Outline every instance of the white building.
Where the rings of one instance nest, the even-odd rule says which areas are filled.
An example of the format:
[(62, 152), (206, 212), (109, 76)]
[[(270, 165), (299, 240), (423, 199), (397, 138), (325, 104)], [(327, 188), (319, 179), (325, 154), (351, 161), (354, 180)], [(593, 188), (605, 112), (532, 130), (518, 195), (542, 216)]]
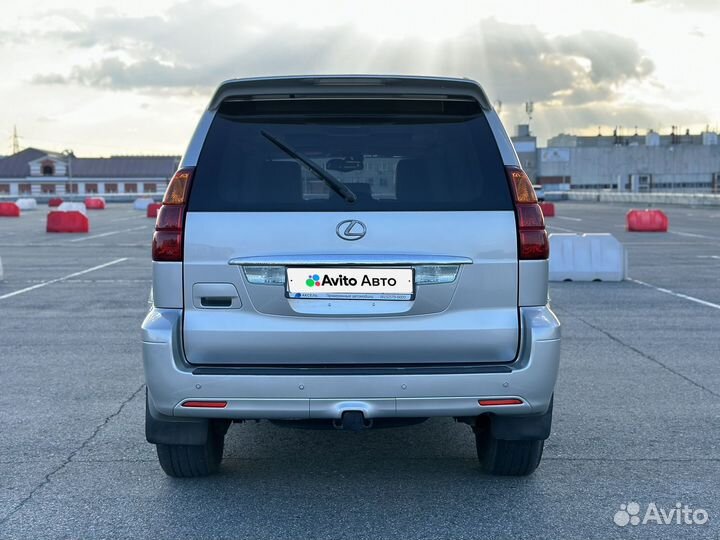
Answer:
[(26, 196), (41, 197), (62, 196), (66, 194), (89, 195), (155, 193), (163, 193), (167, 183), (177, 168), (180, 158), (176, 156), (113, 156), (106, 158), (83, 158), (31, 148), (27, 148), (15, 154), (0, 159), (0, 196)]

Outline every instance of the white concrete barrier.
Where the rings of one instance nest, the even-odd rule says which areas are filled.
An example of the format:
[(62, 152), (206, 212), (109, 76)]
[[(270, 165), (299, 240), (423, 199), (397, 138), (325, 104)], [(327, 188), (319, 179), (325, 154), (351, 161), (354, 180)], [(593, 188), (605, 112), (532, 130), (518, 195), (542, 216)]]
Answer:
[(84, 215), (87, 215), (87, 211), (85, 203), (75, 202), (64, 202), (55, 210), (63, 212), (76, 211), (80, 212)]
[(21, 210), (25, 211), (26, 210), (33, 210), (37, 209), (37, 203), (36, 199), (32, 198), (19, 198), (15, 202)]
[(627, 259), (624, 247), (615, 237), (608, 233), (578, 234), (550, 234), (549, 281), (624, 281), (627, 271)]
[(698, 193), (666, 193), (658, 192), (644, 193), (605, 191), (572, 190), (567, 192), (546, 192), (546, 200), (563, 200), (644, 204), (655, 204), (666, 205), (671, 204), (695, 206), (720, 206), (720, 194)]
[(136, 198), (133, 204), (134, 209), (146, 211), (148, 206), (154, 202), (155, 201), (151, 198)]

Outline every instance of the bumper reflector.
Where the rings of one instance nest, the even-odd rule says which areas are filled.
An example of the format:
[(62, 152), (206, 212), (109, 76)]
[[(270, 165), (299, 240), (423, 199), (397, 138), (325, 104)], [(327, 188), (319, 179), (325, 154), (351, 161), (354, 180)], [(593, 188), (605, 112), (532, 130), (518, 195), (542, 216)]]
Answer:
[(227, 401), (187, 401), (182, 403), (182, 407), (201, 408), (223, 408), (227, 406)]
[(482, 400), (478, 400), (478, 403), (482, 406), (495, 406), (514, 405), (518, 405), (523, 404), (523, 401), (520, 399), (511, 398), (513, 399), (498, 399)]

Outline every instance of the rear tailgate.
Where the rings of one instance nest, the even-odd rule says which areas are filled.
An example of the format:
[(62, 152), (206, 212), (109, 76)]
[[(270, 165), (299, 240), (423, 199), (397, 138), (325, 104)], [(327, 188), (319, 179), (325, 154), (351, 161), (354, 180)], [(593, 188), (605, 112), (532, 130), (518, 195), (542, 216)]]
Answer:
[[(508, 362), (514, 360), (519, 344), (517, 238), (515, 216), (500, 155), (483, 113), (470, 102), (404, 104), (372, 102), (315, 100), (301, 103), (237, 104), (222, 105), (209, 131), (195, 173), (185, 225), (184, 252), (184, 346), (187, 359), (193, 364), (298, 366), (383, 364), (388, 365)], [(321, 275), (378, 277), (387, 269), (398, 269), (394, 275), (411, 279), (409, 294), (391, 295), (389, 290), (323, 295), (323, 286), (295, 284), (288, 291), (287, 268), (297, 280), (307, 272), (308, 283), (322, 280)], [(358, 200), (344, 200), (301, 160), (268, 139), (269, 134), (350, 188)]]

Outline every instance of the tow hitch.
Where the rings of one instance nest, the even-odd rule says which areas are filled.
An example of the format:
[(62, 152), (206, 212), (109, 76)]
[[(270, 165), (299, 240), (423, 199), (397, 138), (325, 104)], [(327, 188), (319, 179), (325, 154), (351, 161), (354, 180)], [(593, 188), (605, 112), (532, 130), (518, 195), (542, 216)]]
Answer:
[(333, 426), (337, 429), (358, 432), (373, 426), (373, 419), (365, 419), (364, 415), (362, 411), (344, 411), (340, 420), (333, 420)]

